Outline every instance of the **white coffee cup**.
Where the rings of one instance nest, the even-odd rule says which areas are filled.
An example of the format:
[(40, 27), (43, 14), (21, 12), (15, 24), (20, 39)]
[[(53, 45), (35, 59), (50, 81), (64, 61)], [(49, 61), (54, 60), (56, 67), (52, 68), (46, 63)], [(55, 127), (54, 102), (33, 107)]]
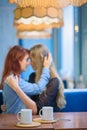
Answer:
[(32, 122), (32, 109), (21, 109), (21, 111), (17, 113), (17, 118), (20, 123), (27, 124), (31, 124)]
[(39, 116), (43, 119), (41, 120), (53, 120), (53, 107), (47, 106), (43, 107), (42, 108), (39, 112)]

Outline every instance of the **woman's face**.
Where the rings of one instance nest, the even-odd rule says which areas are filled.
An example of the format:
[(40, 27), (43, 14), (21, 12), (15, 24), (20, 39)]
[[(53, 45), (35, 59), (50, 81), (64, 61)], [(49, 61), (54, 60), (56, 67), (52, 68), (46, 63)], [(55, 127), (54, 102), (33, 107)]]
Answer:
[(19, 62), (21, 69), (21, 71), (25, 71), (29, 65), (30, 63), (29, 59), (29, 55), (27, 53), (24, 58), (22, 58), (24, 59), (19, 61)]

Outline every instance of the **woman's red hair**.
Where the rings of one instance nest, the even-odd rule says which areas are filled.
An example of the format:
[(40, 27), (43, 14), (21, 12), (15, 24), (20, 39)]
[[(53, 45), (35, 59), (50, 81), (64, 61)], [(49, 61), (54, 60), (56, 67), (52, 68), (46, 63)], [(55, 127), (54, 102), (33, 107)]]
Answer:
[(11, 48), (8, 53), (5, 60), (4, 68), (2, 76), (1, 85), (1, 89), (3, 89), (3, 84), (6, 77), (12, 73), (13, 74), (19, 76), (21, 72), (21, 70), (19, 62), (21, 60), (25, 57), (26, 54), (29, 54), (29, 50), (26, 49), (20, 46), (15, 46)]

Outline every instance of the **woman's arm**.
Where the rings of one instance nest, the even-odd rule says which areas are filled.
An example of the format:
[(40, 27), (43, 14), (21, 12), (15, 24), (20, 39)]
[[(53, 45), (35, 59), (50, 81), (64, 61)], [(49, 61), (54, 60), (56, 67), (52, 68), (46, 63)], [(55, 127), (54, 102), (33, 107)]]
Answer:
[(24, 104), (27, 108), (32, 109), (33, 114), (37, 114), (37, 107), (35, 102), (31, 99), (21, 90), (19, 86), (18, 86), (16, 90), (15, 91)]
[[(24, 92), (29, 95), (36, 95), (42, 93), (44, 89), (49, 81), (50, 77), (50, 72), (48, 68), (50, 67), (51, 61), (52, 60), (48, 60), (52, 58), (49, 58), (47, 59), (46, 57), (44, 60), (44, 67), (42, 73), (42, 74), (39, 81), (38, 82), (33, 84), (31, 83), (26, 82), (26, 81), (21, 78), (19, 80), (19, 85)], [(13, 78), (11, 74), (10, 76), (7, 77), (6, 81), (7, 81), (8, 78), (8, 82), (6, 82), (8, 84), (10, 88), (11, 87), (13, 90), (16, 86), (17, 89), (17, 86), (15, 84), (14, 80), (11, 78)]]
[(2, 104), (1, 107), (2, 112), (5, 112), (7, 109), (6, 105), (4, 104)]
[[(9, 84), (10, 81), (10, 86), (12, 85), (13, 87), (13, 89), (17, 94), (27, 108), (32, 109), (33, 114), (37, 114), (37, 108), (36, 103), (25, 94), (19, 86), (18, 83), (18, 78), (16, 75), (14, 78), (14, 75), (12, 75), (6, 79), (6, 83)], [(12, 80), (10, 80), (10, 79), (11, 79)]]

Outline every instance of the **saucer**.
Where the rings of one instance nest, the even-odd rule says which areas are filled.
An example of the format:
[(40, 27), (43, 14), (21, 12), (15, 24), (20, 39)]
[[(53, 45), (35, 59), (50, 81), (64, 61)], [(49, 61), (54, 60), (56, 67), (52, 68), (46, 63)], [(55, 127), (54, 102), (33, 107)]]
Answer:
[(30, 124), (24, 124), (19, 122), (15, 125), (18, 127), (31, 127), (29, 128), (33, 127), (37, 127), (41, 125), (41, 123), (37, 122), (33, 122)]
[(33, 120), (34, 122), (45, 123), (54, 123), (58, 120), (53, 119), (55, 120), (44, 120), (40, 118), (34, 118)]

